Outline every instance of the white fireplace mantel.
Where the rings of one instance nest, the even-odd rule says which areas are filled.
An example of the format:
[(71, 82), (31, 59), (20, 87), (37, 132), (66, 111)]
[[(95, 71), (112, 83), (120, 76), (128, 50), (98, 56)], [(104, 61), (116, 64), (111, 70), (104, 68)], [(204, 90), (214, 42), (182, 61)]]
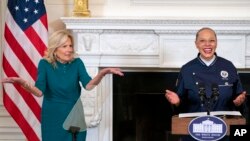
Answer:
[[(250, 19), (192, 19), (170, 18), (156, 17), (158, 18), (142, 17), (94, 17), (88, 18), (66, 17), (60, 17), (65, 24), (67, 29), (71, 29), (75, 38), (75, 48), (79, 56), (85, 63), (91, 75), (95, 75), (101, 67), (120, 67), (125, 70), (138, 69), (163, 70), (178, 69), (184, 64), (195, 57), (198, 53), (194, 43), (195, 37), (195, 33), (202, 27), (211, 27), (217, 32), (218, 42), (217, 54), (230, 60), (234, 63), (237, 68), (242, 69), (250, 69)], [(89, 125), (88, 136), (88, 141), (112, 141), (112, 76), (108, 75), (97, 88), (90, 92), (84, 92), (83, 98), (86, 118)]]
[[(148, 67), (178, 68), (189, 60), (193, 58), (197, 52), (194, 45), (195, 32), (202, 27), (210, 27), (217, 31), (219, 41), (217, 54), (230, 60), (239, 68), (248, 68), (250, 65), (248, 59), (250, 52), (249, 38), (250, 32), (250, 19), (193, 19), (167, 18), (131, 17), (127, 18), (123, 17), (97, 17), (87, 18), (65, 17), (60, 18), (65, 24), (67, 29), (71, 29), (76, 37), (77, 41), (76, 41), (78, 48), (77, 50), (79, 54), (83, 54), (89, 56), (101, 56), (101, 60), (97, 61), (99, 66), (114, 66), (117, 62), (119, 66), (132, 67), (137, 66)], [(144, 61), (138, 64), (137, 62), (132, 60), (139, 60), (147, 60), (151, 62)], [(129, 58), (130, 60), (123, 61), (125, 58)]]
[(234, 31), (241, 30), (245, 30), (243, 31), (249, 30), (250, 19), (242, 19), (232, 18), (218, 19), (204, 18), (200, 19), (196, 18), (191, 19), (189, 18), (175, 18), (153, 17), (95, 17), (87, 18), (81, 17), (83, 18), (75, 17), (61, 17), (61, 20), (66, 24), (66, 28), (71, 29), (102, 29), (100, 30), (107, 29), (121, 29), (144, 30), (160, 30), (173, 31), (171, 30), (180, 31), (184, 30), (189, 31), (196, 30), (200, 28), (205, 26), (224, 31), (229, 30), (228, 28), (231, 27), (230, 31), (231, 30)]

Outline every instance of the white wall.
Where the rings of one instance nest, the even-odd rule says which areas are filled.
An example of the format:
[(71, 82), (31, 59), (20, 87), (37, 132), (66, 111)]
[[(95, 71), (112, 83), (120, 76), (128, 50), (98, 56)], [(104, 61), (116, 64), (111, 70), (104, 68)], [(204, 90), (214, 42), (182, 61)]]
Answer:
[[(92, 17), (107, 17), (114, 16), (118, 17), (122, 16), (131, 17), (163, 17), (185, 19), (228, 19), (226, 18), (235, 19), (242, 19), (250, 17), (250, 1), (248, 0), (193, 0), (89, 0), (89, 8)], [(59, 19), (60, 17), (67, 16), (71, 16), (72, 14), (73, 0), (46, 0), (46, 5), (48, 14), (50, 30), (51, 32), (59, 28), (63, 28), (64, 26)]]
[[(242, 19), (250, 17), (250, 1), (248, 0), (192, 0), (89, 0), (89, 9), (91, 12), (91, 16), (96, 17), (103, 16), (107, 17), (112, 16), (141, 17), (163, 17), (185, 19), (208, 19), (218, 19), (225, 18)], [(72, 15), (73, 4), (73, 0), (44, 0), (46, 7), (48, 15), (49, 25), (49, 32), (52, 32), (57, 29), (64, 28), (64, 24), (60, 21), (60, 17), (68, 16)], [(0, 9), (1, 15), (4, 10), (7, 0), (1, 0), (1, 11)], [(3, 31), (1, 27), (1, 32)], [(3, 18), (3, 16), (0, 17)]]
[(218, 18), (231, 17), (249, 17), (249, 1), (245, 0), (211, 0), (207, 1), (203, 0), (98, 0), (104, 2), (98, 5), (93, 3), (91, 6), (91, 2), (96, 0), (90, 0), (90, 10), (93, 16), (157, 16), (180, 17), (186, 17), (190, 18), (199, 17), (197, 18), (204, 17)]

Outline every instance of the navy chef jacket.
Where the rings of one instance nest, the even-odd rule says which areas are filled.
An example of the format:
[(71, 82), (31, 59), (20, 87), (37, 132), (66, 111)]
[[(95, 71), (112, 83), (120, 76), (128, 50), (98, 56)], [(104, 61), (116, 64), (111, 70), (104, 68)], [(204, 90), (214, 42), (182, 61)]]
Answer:
[(243, 88), (236, 68), (231, 61), (225, 59), (216, 55), (215, 60), (208, 66), (200, 59), (198, 54), (197, 58), (190, 61), (181, 68), (178, 78), (177, 83), (177, 93), (180, 97), (181, 103), (180, 107), (182, 107), (181, 112), (203, 112), (208, 110), (204, 105), (202, 107), (201, 101), (198, 90), (199, 90), (198, 86), (202, 83), (205, 87), (206, 96), (207, 98), (211, 97), (212, 93), (211, 87), (215, 84), (218, 86), (219, 95), (217, 100), (213, 103), (211, 105), (210, 111), (228, 111), (235, 110), (235, 105), (234, 107), (233, 101), (239, 94), (243, 92)]

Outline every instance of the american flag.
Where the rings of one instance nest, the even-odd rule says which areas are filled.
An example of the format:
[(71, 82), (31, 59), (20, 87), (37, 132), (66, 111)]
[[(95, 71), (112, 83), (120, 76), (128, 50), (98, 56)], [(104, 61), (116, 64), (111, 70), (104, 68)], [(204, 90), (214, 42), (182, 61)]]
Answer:
[[(46, 11), (43, 0), (8, 0), (5, 23), (4, 39), (3, 54), (3, 78), (13, 76), (20, 77), (31, 83), (35, 83), (37, 72), (37, 65), (39, 61), (42, 57), (47, 46), (48, 34), (47, 16)], [(3, 91), (3, 102), (6, 109), (12, 117), (16, 122), (24, 134), (28, 141), (41, 141), (41, 120), (40, 116), (41, 108), (42, 98), (35, 97), (33, 94), (29, 93), (23, 89), (20, 85), (14, 84), (9, 84), (5, 83)]]

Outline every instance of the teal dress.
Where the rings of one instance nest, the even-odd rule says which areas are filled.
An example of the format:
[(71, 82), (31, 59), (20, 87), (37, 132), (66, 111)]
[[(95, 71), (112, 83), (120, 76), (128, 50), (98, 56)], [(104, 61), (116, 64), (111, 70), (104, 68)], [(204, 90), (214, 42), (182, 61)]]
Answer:
[[(42, 106), (41, 120), (42, 136), (42, 141), (72, 141), (72, 134), (67, 130), (63, 128), (63, 125), (65, 120), (80, 97), (81, 92), (80, 81), (84, 89), (88, 83), (91, 79), (87, 72), (84, 64), (79, 57), (70, 62), (71, 63), (63, 64), (57, 61), (57, 67), (55, 68), (48, 62), (44, 59), (40, 60), (38, 67), (38, 76), (35, 85), (37, 87), (42, 91), (44, 96)], [(85, 141), (86, 135), (86, 129), (80, 131), (77, 135), (77, 141)], [(81, 119), (85, 123), (85, 119)]]

